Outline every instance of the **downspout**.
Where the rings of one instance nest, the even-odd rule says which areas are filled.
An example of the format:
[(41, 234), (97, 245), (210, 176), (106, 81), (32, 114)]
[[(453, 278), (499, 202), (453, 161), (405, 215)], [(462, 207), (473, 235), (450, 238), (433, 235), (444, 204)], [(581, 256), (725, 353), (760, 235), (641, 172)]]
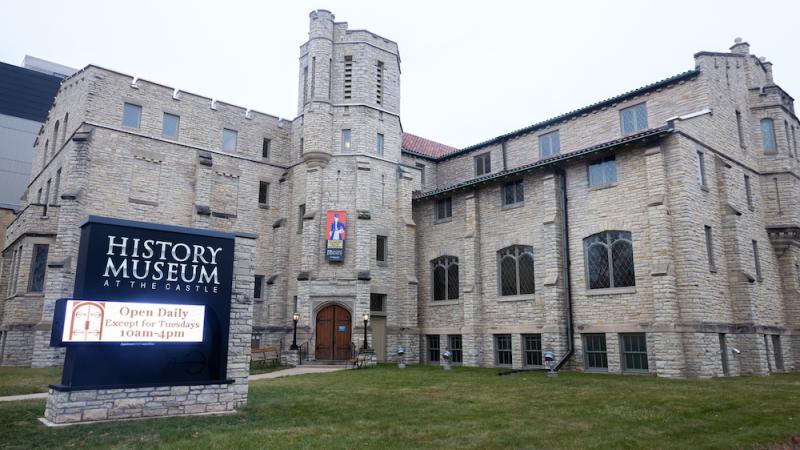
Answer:
[(562, 256), (563, 262), (562, 277), (564, 281), (566, 315), (567, 327), (567, 353), (558, 361), (553, 370), (557, 372), (568, 360), (574, 353), (574, 327), (572, 313), (572, 296), (570, 272), (571, 263), (569, 249), (569, 220), (567, 198), (567, 180), (566, 173), (563, 168), (559, 168), (557, 172), (560, 176), (560, 204), (563, 216), (562, 225)]

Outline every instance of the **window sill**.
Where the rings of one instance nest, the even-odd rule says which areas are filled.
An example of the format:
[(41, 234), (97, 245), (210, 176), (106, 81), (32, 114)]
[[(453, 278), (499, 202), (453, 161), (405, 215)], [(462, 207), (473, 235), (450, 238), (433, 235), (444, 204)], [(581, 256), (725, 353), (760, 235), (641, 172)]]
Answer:
[(501, 210), (505, 211), (506, 210), (510, 210), (519, 208), (524, 206), (524, 202), (516, 202), (518, 203), (508, 204), (504, 204), (501, 206)]
[(598, 191), (612, 188), (617, 187), (618, 183), (610, 183), (612, 184), (608, 184), (597, 186), (591, 186), (589, 187), (589, 191)]
[(588, 373), (609, 373), (608, 368), (585, 368), (584, 371)]
[(452, 217), (447, 217), (449, 218), (435, 219), (434, 221), (434, 225), (452, 222)]
[(636, 375), (640, 376), (645, 375), (650, 375), (650, 374), (649, 370), (627, 369), (623, 369), (622, 374), (625, 375)]
[(608, 295), (631, 294), (636, 294), (636, 287), (624, 287), (622, 288), (616, 288), (594, 289), (588, 289), (584, 292), (586, 296), (601, 296)]
[(710, 191), (707, 185), (705, 185), (701, 184), (700, 187), (701, 191), (706, 192), (710, 192)]
[(526, 294), (524, 295), (504, 296), (500, 296), (497, 300), (497, 302), (510, 302), (531, 301), (535, 301), (536, 299), (535, 294), (533, 295)]
[(388, 314), (384, 311), (370, 311), (370, 316), (381, 317), (386, 317), (387, 315)]
[(446, 306), (457, 305), (461, 303), (461, 300), (455, 299), (457, 300), (445, 300), (431, 301), (427, 302), (428, 307), (429, 306)]
[(388, 267), (389, 265), (387, 261), (377, 261), (376, 259), (375, 265), (378, 267)]
[(257, 206), (261, 209), (268, 209), (266, 210), (270, 209), (269, 205), (267, 204), (261, 204), (261, 203)]
[(718, 271), (716, 267), (711, 267), (710, 269), (709, 267), (709, 272), (713, 274), (716, 274)]

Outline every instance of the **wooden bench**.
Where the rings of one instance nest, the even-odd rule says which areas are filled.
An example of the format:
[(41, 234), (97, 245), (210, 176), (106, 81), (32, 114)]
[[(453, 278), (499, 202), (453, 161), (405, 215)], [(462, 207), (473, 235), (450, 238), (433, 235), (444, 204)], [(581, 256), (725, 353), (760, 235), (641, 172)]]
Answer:
[(268, 364), (266, 363), (279, 364), (280, 362), (280, 355), (276, 347), (269, 347), (267, 348), (257, 348), (251, 350), (251, 363), (259, 363)]

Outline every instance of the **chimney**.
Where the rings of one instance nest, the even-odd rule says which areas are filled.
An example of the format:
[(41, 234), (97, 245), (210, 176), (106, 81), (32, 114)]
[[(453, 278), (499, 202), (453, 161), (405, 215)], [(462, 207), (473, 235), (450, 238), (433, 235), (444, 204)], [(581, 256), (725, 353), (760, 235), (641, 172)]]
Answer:
[(765, 77), (768, 85), (772, 85), (774, 84), (772, 67), (772, 63), (766, 60), (766, 57), (761, 56), (759, 60), (765, 72)]
[(747, 55), (749, 54), (749, 49), (750, 47), (748, 43), (743, 41), (742, 37), (737, 37), (733, 46), (730, 47), (731, 52), (736, 54)]

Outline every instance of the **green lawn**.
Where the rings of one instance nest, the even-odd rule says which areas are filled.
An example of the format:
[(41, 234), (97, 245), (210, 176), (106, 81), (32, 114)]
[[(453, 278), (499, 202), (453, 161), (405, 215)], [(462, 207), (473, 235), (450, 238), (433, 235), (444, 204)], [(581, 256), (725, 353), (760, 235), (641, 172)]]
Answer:
[(780, 443), (800, 433), (800, 374), (704, 380), (668, 380), (651, 377), (566, 373), (550, 380), (542, 372), (499, 377), (496, 370), (458, 368), (449, 373), (434, 367), (412, 367), (400, 371), (391, 365), (372, 369), (309, 375), (253, 382), (248, 407), (238, 415), (160, 419), (49, 429), (36, 424), (36, 418), (42, 416), (44, 401), (0, 403), (0, 448), (212, 448), (483, 448), (753, 448), (754, 444)]
[(53, 368), (37, 369), (10, 367), (0, 367), (0, 396), (4, 396), (26, 394), (42, 392), (47, 392), (49, 384), (58, 384), (61, 380), (61, 367)]

